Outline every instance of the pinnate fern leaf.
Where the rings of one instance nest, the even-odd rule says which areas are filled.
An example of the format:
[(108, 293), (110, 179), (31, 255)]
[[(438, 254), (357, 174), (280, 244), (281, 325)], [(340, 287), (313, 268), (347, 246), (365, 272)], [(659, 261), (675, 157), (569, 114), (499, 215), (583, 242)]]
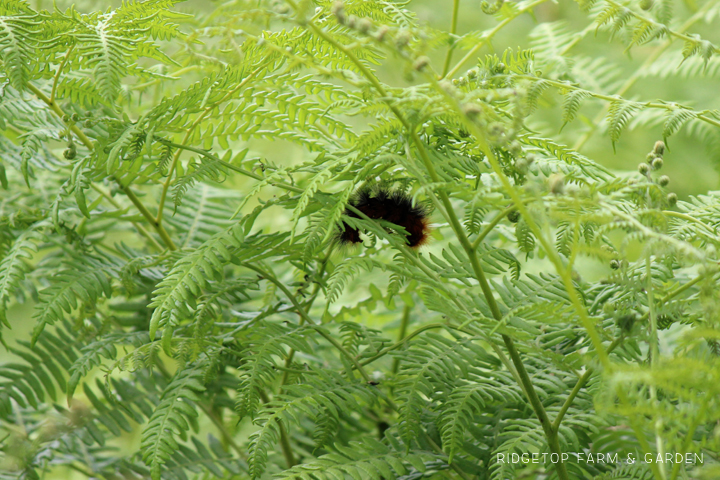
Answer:
[(180, 369), (165, 390), (147, 425), (143, 431), (141, 439), (141, 446), (144, 461), (151, 469), (151, 477), (155, 480), (160, 480), (163, 466), (178, 448), (176, 437), (184, 434), (189, 428), (187, 417), (196, 417), (198, 414), (193, 403), (199, 401), (198, 393), (205, 390), (203, 383), (206, 365), (206, 356)]

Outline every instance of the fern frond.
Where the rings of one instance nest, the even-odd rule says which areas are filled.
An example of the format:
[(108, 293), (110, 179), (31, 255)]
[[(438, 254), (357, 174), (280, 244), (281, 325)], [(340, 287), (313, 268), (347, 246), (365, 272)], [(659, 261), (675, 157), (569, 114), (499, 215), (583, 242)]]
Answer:
[(0, 59), (4, 65), (7, 76), (14, 88), (22, 92), (25, 88), (30, 78), (30, 67), (34, 50), (38, 46), (39, 34), (38, 26), (42, 23), (39, 16), (28, 11), (22, 12), (4, 12), (0, 16)]
[(51, 325), (64, 318), (64, 313), (69, 313), (78, 306), (78, 301), (84, 304), (94, 304), (97, 298), (104, 294), (109, 299), (112, 295), (111, 279), (117, 276), (118, 266), (114, 263), (109, 262), (107, 258), (85, 256), (74, 258), (72, 262), (67, 264), (65, 269), (55, 274), (53, 284), (40, 292), (39, 299), (35, 309), (36, 326), (33, 331), (32, 341), (34, 345), (46, 325)]
[(0, 325), (10, 326), (7, 321), (6, 316), (6, 306), (12, 295), (14, 290), (18, 288), (20, 283), (31, 268), (29, 262), (37, 252), (39, 244), (47, 239), (40, 228), (41, 224), (33, 228), (31, 227), (17, 237), (4, 255), (0, 265)]
[(377, 398), (370, 385), (351, 383), (338, 376), (318, 371), (316, 375), (309, 376), (303, 385), (288, 385), (286, 393), (266, 404), (255, 421), (261, 428), (250, 437), (249, 456), (248, 460), (249, 472), (252, 478), (259, 478), (265, 469), (268, 448), (279, 440), (281, 428), (288, 430), (292, 423), (298, 423), (298, 414), (305, 414), (315, 418), (321, 415), (330, 415), (337, 416), (343, 409), (354, 410), (361, 404), (371, 405)]
[(353, 478), (373, 480), (380, 480), (392, 478), (414, 478), (429, 470), (426, 464), (436, 460), (436, 456), (427, 452), (404, 454), (394, 451), (384, 444), (373, 439), (368, 438), (361, 441), (352, 442), (347, 446), (335, 445), (335, 452), (324, 455), (313, 461), (295, 467), (273, 476), (274, 480), (303, 480), (314, 478), (321, 480), (334, 480), (349, 475)]
[(636, 103), (621, 99), (617, 99), (611, 103), (608, 112), (607, 119), (610, 138), (615, 150), (616, 143), (619, 139), (623, 129), (632, 116), (640, 107)]
[(488, 404), (521, 404), (523, 400), (522, 392), (517, 387), (513, 385), (514, 381), (509, 374), (501, 372), (493, 372), (493, 377), (475, 376), (472, 381), (462, 384), (451, 391), (440, 415), (439, 426), (442, 437), (443, 448), (449, 455), (448, 463), (452, 463), (454, 455), (461, 449), (464, 442), (464, 435), (469, 426), (473, 424), (475, 416), (487, 410)]
[(198, 415), (192, 403), (200, 400), (198, 394), (205, 390), (203, 380), (207, 366), (204, 360), (200, 359), (194, 363), (186, 366), (178, 371), (171, 382), (164, 391), (160, 400), (142, 434), (141, 445), (144, 462), (150, 467), (153, 480), (160, 480), (163, 466), (178, 448), (178, 444), (175, 437), (180, 436), (184, 437), (185, 433), (190, 427), (186, 417), (194, 417)]
[(423, 419), (423, 411), (428, 401), (434, 397), (436, 391), (453, 388), (458, 380), (468, 374), (468, 370), (472, 367), (492, 368), (496, 361), (469, 338), (454, 341), (433, 333), (428, 333), (397, 357), (402, 361), (400, 373), (403, 379), (399, 386), (398, 392), (401, 402), (399, 406), (400, 422), (399, 429), (406, 443), (410, 443), (421, 434)]
[(286, 348), (302, 352), (312, 352), (307, 336), (309, 327), (298, 327), (290, 328), (275, 324), (263, 323), (258, 326), (250, 337), (243, 351), (247, 359), (246, 363), (242, 367), (241, 382), (238, 388), (238, 397), (235, 409), (241, 419), (246, 416), (255, 414), (264, 387), (270, 385), (276, 374), (272, 367), (276, 365), (276, 359), (285, 357), (287, 353)]

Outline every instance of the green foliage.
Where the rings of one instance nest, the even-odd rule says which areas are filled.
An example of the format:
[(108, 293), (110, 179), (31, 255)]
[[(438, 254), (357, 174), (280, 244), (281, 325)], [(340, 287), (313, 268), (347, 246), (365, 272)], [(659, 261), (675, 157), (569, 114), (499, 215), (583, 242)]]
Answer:
[[(75, 476), (187, 480), (191, 478), (296, 479), (717, 478), (720, 416), (720, 297), (717, 293), (720, 193), (684, 185), (682, 175), (708, 182), (692, 162), (720, 150), (720, 114), (716, 92), (702, 83), (719, 72), (717, 32), (707, 26), (720, 19), (718, 0), (678, 5), (668, 0), (634, 3), (598, 0), (558, 3), (550, 13), (539, 8), (545, 0), (483, 3), (479, 20), (466, 2), (244, 0), (188, 4), (173, 0), (123, 1), (102, 11), (79, 5), (40, 11), (24, 0), (4, 0), (0, 5), (0, 336), (7, 348), (0, 369), (0, 478), (34, 479)], [(347, 204), (360, 187), (401, 191), (427, 207), (428, 244), (414, 250), (404, 241), (409, 229)], [(665, 452), (704, 456), (701, 464), (577, 462), (575, 454), (655, 455)], [(342, 228), (361, 230), (361, 246), (340, 244)], [(541, 461), (512, 463), (509, 457), (539, 454)], [(570, 453), (569, 462), (555, 463), (550, 456)]]

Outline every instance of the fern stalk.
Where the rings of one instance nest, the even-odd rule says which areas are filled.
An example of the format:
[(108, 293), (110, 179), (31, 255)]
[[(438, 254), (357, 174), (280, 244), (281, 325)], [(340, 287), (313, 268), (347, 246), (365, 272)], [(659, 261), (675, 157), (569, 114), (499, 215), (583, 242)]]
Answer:
[[(652, 371), (657, 367), (659, 360), (659, 340), (657, 330), (657, 318), (655, 310), (655, 302), (653, 288), (651, 269), (651, 256), (648, 251), (645, 261), (647, 282), (646, 291), (649, 310), (650, 330), (650, 367)], [(664, 458), (665, 451), (662, 438), (663, 420), (659, 414), (654, 423), (656, 448), (659, 455)], [(657, 401), (657, 393), (654, 385), (649, 385), (650, 401), (659, 405)], [(665, 466), (664, 462), (660, 462), (661, 464), (659, 468), (660, 478), (664, 480), (667, 478)]]
[(453, 0), (452, 18), (451, 22), (450, 39), (451, 43), (448, 49), (445, 60), (443, 70), (441, 77), (442, 78), (446, 77), (451, 63), (454, 50), (456, 42), (454, 38), (452, 38), (456, 35), (457, 29), (457, 24), (460, 0)]
[[(405, 344), (404, 340), (406, 334), (409, 321), (411, 308), (407, 303), (403, 310), (400, 328), (398, 334), (398, 339), (396, 345), (399, 343), (401, 345)], [(397, 374), (400, 363), (400, 359), (396, 357), (393, 361), (391, 371), (393, 374)]]
[(59, 78), (66, 63), (72, 53), (74, 49), (75, 45), (71, 45), (57, 69), (55, 76), (54, 76), (50, 95), (49, 100), (50, 103), (54, 103)]
[(476, 252), (480, 245), (483, 241), (502, 220), (504, 218), (513, 210), (516, 208), (511, 205), (504, 210), (498, 213), (494, 219), (479, 233), (477, 237), (472, 244), (471, 247)]
[[(562, 450), (559, 443), (557, 431), (552, 428), (552, 424), (525, 368), (523, 361), (512, 340), (509, 336), (502, 334), (501, 336), (523, 385), (526, 394), (546, 436), (551, 451), (562, 457)], [(479, 283), (494, 318), (499, 322), (503, 318), (492, 291), (477, 258), (476, 251), (470, 243), (454, 211), (446, 192), (441, 190), (438, 195), (445, 207), (448, 218), (456, 236), (469, 259), (475, 276)], [(422, 160), (433, 182), (439, 182), (440, 179), (416, 132), (412, 131), (411, 138), (418, 149)], [(568, 472), (563, 462), (555, 463), (556, 472), (561, 480), (569, 480)], [(485, 146), (485, 153), (490, 160), (491, 150)], [(518, 207), (524, 209), (520, 204), (519, 198), (513, 198)], [(514, 192), (514, 188), (508, 184), (506, 188)], [(494, 157), (490, 164), (496, 165), (497, 161)], [(528, 212), (523, 212), (525, 216)], [(477, 136), (478, 139), (483, 137)]]
[[(222, 165), (227, 168), (250, 178), (260, 181), (264, 180), (264, 177), (255, 173), (232, 164), (221, 159), (207, 150), (189, 145), (176, 143), (160, 137), (154, 136), (157, 140), (169, 146), (177, 149), (190, 151), (204, 156)], [(290, 191), (294, 193), (304, 193), (303, 189), (283, 182), (275, 181), (270, 183), (270, 185)]]

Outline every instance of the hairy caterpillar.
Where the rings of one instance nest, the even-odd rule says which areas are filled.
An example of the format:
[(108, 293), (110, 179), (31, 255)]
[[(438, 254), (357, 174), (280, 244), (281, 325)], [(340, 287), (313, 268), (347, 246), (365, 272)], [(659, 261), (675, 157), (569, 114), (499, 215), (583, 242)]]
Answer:
[[(411, 197), (401, 190), (391, 190), (384, 186), (378, 186), (374, 188), (364, 187), (358, 189), (348, 203), (371, 219), (381, 219), (402, 227), (408, 232), (407, 241), (410, 248), (418, 248), (427, 242), (429, 237), (429, 209), (426, 205), (418, 204), (414, 205)], [(352, 228), (343, 222), (343, 228), (337, 236), (342, 244), (351, 245), (361, 243), (359, 230)], [(347, 208), (344, 215), (354, 218), (359, 218), (359, 215)]]

